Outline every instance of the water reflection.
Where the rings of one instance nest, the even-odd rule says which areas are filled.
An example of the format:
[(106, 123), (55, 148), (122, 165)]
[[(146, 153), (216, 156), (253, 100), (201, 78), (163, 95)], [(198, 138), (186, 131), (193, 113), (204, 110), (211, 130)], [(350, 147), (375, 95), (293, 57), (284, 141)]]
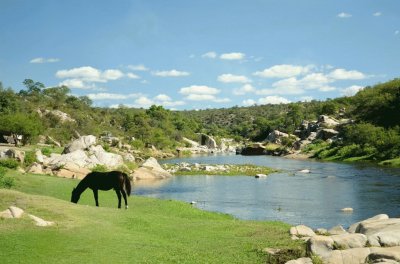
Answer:
[[(160, 182), (157, 186), (147, 186), (135, 184), (134, 192), (139, 195), (144, 195), (164, 199), (174, 199), (188, 202), (197, 201), (196, 206), (204, 210), (217, 211), (230, 214), (243, 219), (268, 220), (279, 220), (294, 224), (304, 224), (314, 227), (324, 227), (328, 228), (340, 224), (346, 226), (379, 213), (386, 213), (392, 216), (400, 216), (400, 169), (386, 169), (360, 164), (354, 165), (342, 163), (332, 163), (303, 160), (296, 160), (264, 156), (248, 157), (232, 155), (234, 156), (205, 156), (171, 160), (166, 162), (179, 162), (219, 164), (243, 164), (248, 163), (273, 167), (284, 171), (272, 175), (265, 179), (257, 179), (246, 176), (177, 176), (167, 181)], [(342, 213), (341, 208), (350, 207), (355, 208), (353, 213)], [(303, 169), (309, 169), (311, 173), (298, 173)]]

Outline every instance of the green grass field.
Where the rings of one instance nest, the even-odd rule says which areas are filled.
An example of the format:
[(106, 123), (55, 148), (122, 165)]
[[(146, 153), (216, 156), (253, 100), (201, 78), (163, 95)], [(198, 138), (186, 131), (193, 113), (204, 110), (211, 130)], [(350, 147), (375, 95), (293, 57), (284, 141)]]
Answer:
[(31, 219), (25, 216), (20, 219), (0, 219), (0, 263), (270, 263), (262, 249), (268, 247), (288, 249), (289, 252), (302, 250), (302, 243), (291, 241), (288, 233), (289, 225), (279, 222), (242, 221), (227, 215), (202, 211), (182, 202), (156, 199), (134, 196), (129, 197), (129, 210), (117, 209), (117, 198), (113, 191), (99, 192), (100, 207), (95, 207), (92, 191), (88, 190), (84, 192), (78, 205), (69, 202), (71, 190), (78, 182), (77, 180), (65, 179), (50, 176), (32, 175), (22, 175), (10, 170), (9, 174), (16, 178), (16, 186), (10, 190), (0, 189), (0, 212), (12, 204), (48, 221), (55, 221), (56, 225), (52, 227), (36, 227)]

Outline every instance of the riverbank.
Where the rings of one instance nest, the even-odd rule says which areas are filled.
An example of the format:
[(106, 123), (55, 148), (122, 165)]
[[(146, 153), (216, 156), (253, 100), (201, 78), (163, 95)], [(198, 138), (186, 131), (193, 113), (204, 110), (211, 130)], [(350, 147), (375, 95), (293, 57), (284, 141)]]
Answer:
[[(2, 247), (0, 257), (1, 263), (52, 263), (56, 262), (69, 263), (85, 262), (90, 263), (124, 263), (128, 262), (143, 263), (265, 263), (269, 255), (262, 250), (266, 247), (286, 249), (286, 254), (279, 258), (286, 260), (304, 255), (303, 243), (291, 240), (288, 232), (290, 225), (280, 222), (243, 221), (236, 219), (229, 215), (203, 211), (183, 202), (134, 196), (129, 197), (129, 210), (117, 210), (117, 199), (113, 191), (99, 192), (100, 207), (95, 208), (92, 191), (88, 190), (82, 194), (78, 205), (69, 202), (71, 191), (79, 181), (49, 176), (27, 174), (23, 175), (11, 170), (8, 174), (16, 179), (15, 190), (0, 189), (0, 212), (11, 205), (19, 207), (48, 221), (55, 221), (55, 227), (36, 227), (27, 216), (20, 219), (0, 219), (0, 243)], [(272, 263), (284, 263), (269, 257)]]
[(162, 164), (163, 168), (172, 174), (177, 175), (210, 175), (231, 176), (244, 175), (249, 176), (266, 175), (280, 171), (278, 170), (263, 166), (258, 166), (251, 164), (239, 164), (235, 165), (231, 164), (223, 164), (219, 165), (211, 164), (202, 164), (196, 163), (192, 164), (184, 162), (172, 164), (168, 163)]

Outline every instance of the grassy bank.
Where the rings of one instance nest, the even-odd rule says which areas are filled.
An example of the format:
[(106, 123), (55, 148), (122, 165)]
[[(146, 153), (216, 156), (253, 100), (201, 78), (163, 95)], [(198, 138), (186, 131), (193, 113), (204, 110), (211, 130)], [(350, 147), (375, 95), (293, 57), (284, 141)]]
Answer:
[[(79, 181), (48, 176), (32, 175), (21, 175), (13, 172), (9, 173), (16, 179), (16, 186), (11, 190), (0, 189), (0, 212), (13, 204), (30, 213), (57, 223), (54, 227), (37, 227), (26, 217), (19, 219), (0, 219), (0, 263), (7, 263), (267, 263), (272, 263), (273, 259), (268, 260), (262, 249), (266, 247), (283, 248), (301, 255), (302, 243), (290, 240), (288, 233), (289, 225), (279, 222), (240, 221), (228, 215), (202, 211), (182, 202), (163, 200), (134, 196), (129, 197), (129, 210), (120, 210), (116, 209), (117, 201), (115, 193), (111, 191), (99, 193), (100, 208), (95, 208), (91, 190), (84, 192), (78, 205), (69, 202), (71, 190)], [(282, 261), (289, 257), (283, 256)]]
[(254, 176), (257, 174), (265, 174), (267, 175), (278, 171), (278, 170), (263, 166), (259, 166), (250, 164), (245, 164), (233, 165), (229, 164), (223, 165), (198, 164), (197, 165), (191, 164), (185, 168), (178, 164), (163, 164), (163, 168), (169, 171), (172, 171), (174, 175), (209, 175), (232, 176), (242, 175), (249, 176)]

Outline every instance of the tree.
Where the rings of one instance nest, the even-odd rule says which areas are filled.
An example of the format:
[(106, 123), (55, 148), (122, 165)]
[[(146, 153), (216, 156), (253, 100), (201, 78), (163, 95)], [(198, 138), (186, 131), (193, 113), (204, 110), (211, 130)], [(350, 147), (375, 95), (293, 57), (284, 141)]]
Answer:
[[(24, 113), (14, 113), (12, 114), (7, 114), (0, 117), (0, 130), (4, 133), (9, 133), (13, 138), (16, 145), (19, 145), (20, 141), (24, 145), (31, 142), (41, 133), (43, 129), (41, 121), (39, 117), (34, 114), (28, 115)], [(22, 138), (19, 137), (21, 134)]]

